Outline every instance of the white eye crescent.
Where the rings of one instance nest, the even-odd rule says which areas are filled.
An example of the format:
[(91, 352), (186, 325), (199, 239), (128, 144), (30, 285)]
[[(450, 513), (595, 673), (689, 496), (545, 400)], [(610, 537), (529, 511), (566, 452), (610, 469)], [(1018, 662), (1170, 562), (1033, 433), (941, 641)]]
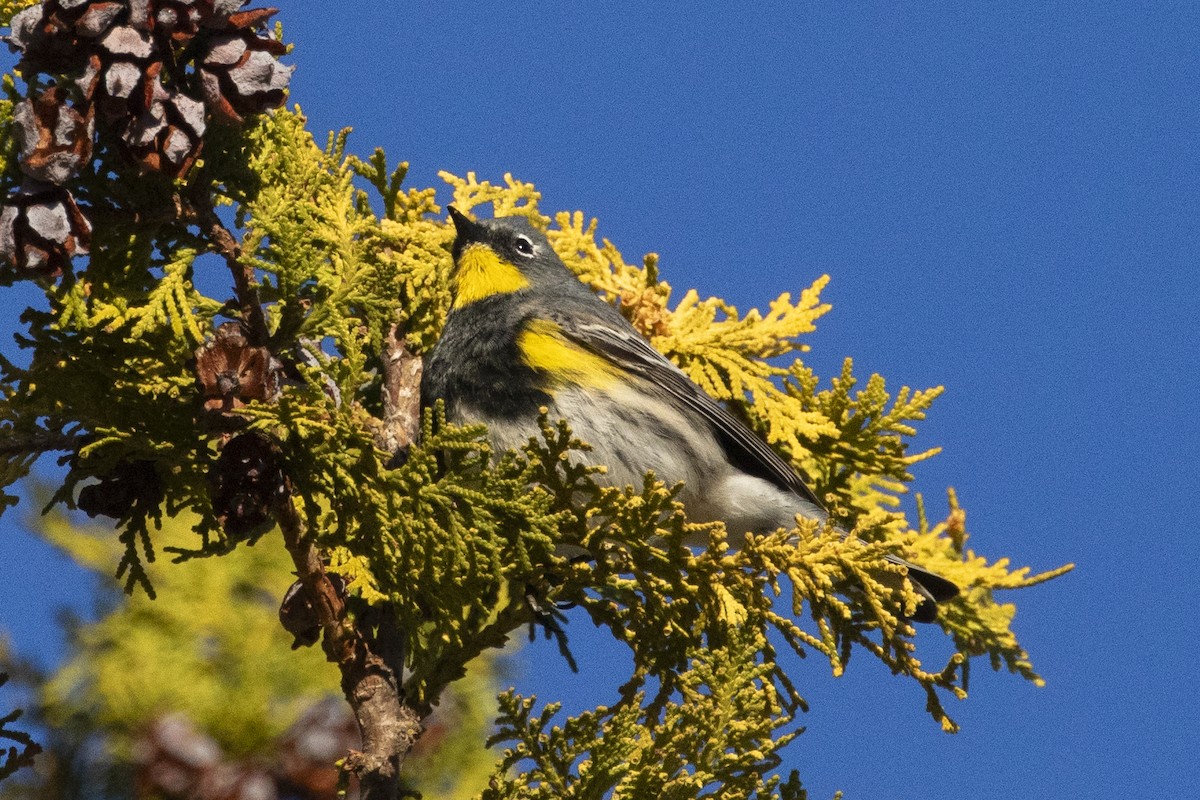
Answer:
[(535, 249), (531, 240), (524, 236), (518, 235), (514, 241), (514, 249), (523, 256), (527, 257), (531, 257), (535, 254)]

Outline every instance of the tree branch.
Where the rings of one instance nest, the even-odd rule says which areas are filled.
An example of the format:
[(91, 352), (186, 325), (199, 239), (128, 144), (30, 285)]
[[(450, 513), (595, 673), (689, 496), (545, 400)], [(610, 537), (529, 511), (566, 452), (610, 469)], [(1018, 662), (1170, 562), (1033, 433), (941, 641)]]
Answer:
[(300, 581), (306, 588), (324, 632), (323, 647), (328, 659), (337, 664), (342, 674), (342, 689), (355, 714), (362, 737), (362, 750), (349, 754), (345, 767), (359, 779), (362, 800), (392, 800), (398, 796), (400, 766), (422, 732), (419, 713), (403, 702), (399, 687), (399, 678), (363, 632), (346, 617), (345, 602), (328, 578), (316, 544), (304, 533), (304, 522), (289, 495), (278, 505), (277, 518)]
[(407, 348), (398, 326), (392, 326), (387, 335), (382, 356), (384, 381), (382, 390), (383, 418), (375, 437), (377, 446), (384, 451), (395, 454), (406, 449), (414, 443), (418, 435), (420, 426), (420, 384), (423, 365), (422, 359)]
[(216, 213), (209, 188), (209, 183), (201, 173), (192, 185), (182, 210), (193, 216), (213, 251), (224, 259), (233, 279), (236, 297), (240, 308), (242, 321), (246, 328), (247, 339), (252, 346), (265, 346), (268, 341), (268, 327), (256, 285), (253, 267), (242, 260), (242, 250), (237, 240)]
[[(341, 669), (343, 693), (355, 713), (362, 739), (362, 751), (349, 753), (344, 767), (358, 778), (362, 800), (392, 800), (398, 796), (400, 767), (422, 731), (419, 712), (402, 702), (399, 676), (379, 651), (395, 643), (376, 643), (352, 620), (347, 618), (345, 601), (328, 577), (317, 545), (306, 533), (304, 521), (295, 504), (290, 485), (274, 511), (287, 548), (323, 631), (323, 648), (327, 658)], [(268, 329), (252, 266), (244, 260), (239, 242), (216, 214), (207, 183), (202, 177), (194, 183), (185, 204), (213, 251), (224, 259), (232, 276), (248, 343), (252, 346), (268, 346)], [(415, 439), (419, 417), (419, 386), (421, 363), (396, 336), (393, 327), (384, 356), (385, 386), (385, 420), (381, 427), (387, 437), (390, 453), (407, 446)]]
[(32, 455), (50, 451), (71, 451), (75, 449), (82, 437), (76, 434), (69, 434), (50, 431), (41, 431), (29, 434), (13, 434), (10, 430), (0, 444), (0, 457), (6, 457), (20, 455)]

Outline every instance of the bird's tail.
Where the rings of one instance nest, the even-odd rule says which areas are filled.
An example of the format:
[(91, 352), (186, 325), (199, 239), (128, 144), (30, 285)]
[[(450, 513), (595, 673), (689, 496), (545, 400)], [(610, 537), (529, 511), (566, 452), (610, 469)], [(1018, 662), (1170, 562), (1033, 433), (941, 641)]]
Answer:
[(915, 622), (929, 623), (936, 620), (938, 613), (937, 604), (955, 598), (959, 593), (958, 586), (946, 579), (897, 556), (888, 554), (887, 561), (906, 567), (908, 571), (907, 576), (914, 589), (922, 598), (911, 618)]

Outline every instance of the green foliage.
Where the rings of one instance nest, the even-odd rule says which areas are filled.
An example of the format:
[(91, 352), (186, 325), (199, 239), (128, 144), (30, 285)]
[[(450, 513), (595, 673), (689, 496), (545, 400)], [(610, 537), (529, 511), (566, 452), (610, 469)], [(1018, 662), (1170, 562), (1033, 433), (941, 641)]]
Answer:
[(38, 0), (0, 0), (0, 27), (7, 27), (14, 15), (25, 8), (35, 4)]
[[(0, 748), (0, 781), (4, 780), (23, 767), (30, 766), (34, 758), (40, 751), (40, 746), (34, 742), (28, 733), (8, 727), (23, 715), (20, 709), (9, 712), (0, 718), (0, 740), (13, 743), (5, 750)], [(0, 687), (6, 684), (10, 676), (0, 672)]]
[[(767, 666), (746, 669), (760, 647), (752, 635), (733, 630), (724, 646), (701, 651), (679, 676), (681, 701), (660, 710), (644, 708), (640, 693), (613, 707), (602, 707), (551, 727), (559, 705), (551, 704), (535, 715), (533, 701), (507, 693), (501, 696), (501, 726), (495, 740), (512, 742), (482, 800), (509, 798), (592, 798), (603, 797), (660, 798), (743, 797), (758, 800), (797, 800), (806, 796), (794, 772), (786, 783), (778, 776), (765, 777), (765, 771), (780, 765), (779, 751), (796, 733), (780, 731), (790, 719), (790, 712), (779, 704)], [(522, 769), (522, 781), (505, 780), (509, 770)]]
[[(366, 160), (346, 154), (346, 130), (317, 146), (299, 110), (278, 110), (240, 131), (215, 132), (205, 145), (205, 161), (181, 181), (146, 180), (109, 161), (77, 195), (99, 210), (91, 259), (58, 284), (46, 284), (46, 305), (23, 316), (28, 365), (0, 362), (0, 479), (11, 486), (43, 452), (66, 451), (69, 473), (53, 501), (70, 507), (84, 484), (108, 480), (129, 462), (149, 463), (162, 484), (161, 503), (136, 503), (120, 516), (119, 549), (103, 555), (137, 583), (175, 592), (173, 570), (151, 566), (154, 551), (229, 559), (239, 543), (224, 534), (207, 495), (216, 452), (235, 425), (278, 441), (282, 465), (308, 533), (362, 601), (392, 607), (406, 639), (406, 698), (424, 710), (481, 654), (501, 645), (523, 624), (540, 624), (563, 639), (553, 604), (571, 603), (632, 651), (634, 668), (612, 704), (553, 726), (554, 705), (536, 713), (531, 700), (505, 695), (499, 739), (513, 743), (484, 797), (802, 797), (798, 778), (778, 779), (779, 749), (798, 733), (794, 716), (805, 704), (773, 642), (801, 655), (819, 653), (839, 676), (854, 651), (867, 652), (920, 687), (931, 715), (947, 730), (955, 729), (941, 699), (964, 696), (970, 658), (979, 656), (1035, 682), (1040, 681), (1011, 629), (1013, 608), (994, 599), (996, 590), (1022, 588), (1062, 572), (1033, 576), (970, 552), (961, 514), (953, 498), (947, 523), (911, 522), (898, 509), (914, 463), (937, 452), (908, 453), (909, 439), (941, 389), (889, 391), (882, 376), (855, 377), (849, 361), (828, 388), (797, 358), (828, 306), (819, 300), (828, 276), (745, 315), (721, 300), (687, 292), (674, 306), (653, 254), (631, 266), (580, 212), (544, 215), (534, 186), (506, 176), (503, 186), (443, 174), (461, 211), (489, 203), (496, 215), (521, 214), (545, 230), (566, 262), (713, 396), (727, 403), (807, 475), (859, 540), (810, 525), (757, 538), (730, 553), (721, 527), (688, 524), (671, 489), (649, 478), (639, 487), (603, 488), (572, 456), (584, 447), (559, 420), (544, 420), (542, 435), (518, 452), (491, 453), (482, 428), (449, 426), (435, 409), (424, 416), (420, 440), (398, 467), (378, 447), (384, 342), (395, 324), (417, 354), (433, 346), (448, 307), (451, 229), (433, 188), (403, 189), (406, 164), (392, 169), (380, 150)], [(289, 366), (281, 396), (240, 406), (218, 424), (203, 412), (189, 359), (222, 316), (250, 323), (260, 307), (269, 351)], [(966, 590), (939, 619), (958, 651), (936, 672), (923, 668), (903, 612), (918, 600), (886, 556), (898, 552), (946, 576)], [(203, 216), (145, 214), (200, 196), (231, 207), (241, 237), (233, 254), (205, 233)], [(216, 641), (215, 660), (162, 665), (139, 679), (202, 681), (194, 671), (228, 669), (253, 692), (265, 689), (223, 662), (250, 640)], [(160, 647), (132, 626), (110, 631), (91, 632), (129, 672), (137, 649)], [(50, 687), (63, 698), (76, 686), (100, 687), (113, 669), (75, 662)], [(228, 268), (249, 285), (236, 297), (203, 295), (195, 286), (198, 272)], [(253, 750), (258, 710), (249, 709), (230, 745)], [(213, 696), (197, 690), (190, 713), (207, 720)], [(165, 520), (185, 512), (194, 533), (182, 535)], [(561, 545), (585, 548), (595, 561), (569, 561)], [(130, 613), (156, 614), (144, 598), (130, 601)], [(183, 624), (173, 647), (199, 633)]]
[[(313, 650), (290, 651), (291, 638), (277, 622), (278, 601), (291, 581), (286, 551), (265, 542), (221, 559), (199, 559), (183, 564), (155, 563), (148, 571), (161, 596), (155, 600), (136, 592), (94, 623), (71, 629), (69, 646), (71, 655), (42, 689), (43, 717), (54, 727), (80, 726), (102, 732), (118, 757), (128, 758), (130, 745), (155, 717), (172, 712), (182, 712), (234, 756), (260, 753), (270, 746), (307, 706), (337, 685), (337, 670)], [(47, 519), (43, 535), (81, 565), (105, 575), (121, 554), (108, 531), (96, 527), (80, 531), (58, 514)], [(154, 537), (162, 545), (178, 545), (190, 541), (192, 520), (183, 515), (166, 522)]]
[[(290, 559), (279, 544), (266, 538), (254, 547), (242, 547), (222, 558), (195, 559), (183, 564), (156, 563), (147, 570), (160, 595), (155, 601), (140, 592), (121, 599), (113, 582), (104, 580), (95, 604), (110, 609), (93, 623), (77, 622), (68, 627), (68, 658), (35, 690), (41, 724), (92, 739), (102, 750), (101, 764), (118, 776), (129, 764), (135, 742), (154, 720), (170, 713), (183, 714), (232, 759), (267, 759), (288, 727), (320, 698), (337, 692), (339, 673), (315, 648), (291, 650), (292, 639), (279, 624), (277, 610), (281, 596), (292, 580)], [(471, 797), (484, 785), (493, 757), (482, 747), (491, 723), (496, 686), (494, 658), (473, 661), (466, 678), (442, 699), (446, 733), (438, 745), (408, 762), (413, 787), (439, 797)], [(108, 531), (95, 526), (79, 527), (61, 515), (51, 515), (39, 529), (41, 536), (100, 577), (108, 575), (121, 550)], [(155, 537), (163, 545), (182, 545), (193, 537), (190, 518), (183, 516), (166, 521)], [(102, 777), (92, 771), (87, 779), (98, 782)]]

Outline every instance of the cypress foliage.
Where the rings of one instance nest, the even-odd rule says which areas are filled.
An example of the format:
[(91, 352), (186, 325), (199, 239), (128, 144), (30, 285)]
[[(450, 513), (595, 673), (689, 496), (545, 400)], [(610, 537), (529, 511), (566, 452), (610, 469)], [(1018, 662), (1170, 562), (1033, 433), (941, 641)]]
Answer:
[[(507, 175), (500, 184), (443, 173), (451, 201), (462, 211), (489, 205), (495, 215), (522, 214), (546, 232), (563, 259), (708, 392), (729, 405), (801, 470), (857, 540), (811, 525), (758, 537), (732, 552), (720, 526), (688, 523), (669, 488), (650, 476), (639, 486), (604, 488), (574, 458), (585, 447), (561, 420), (544, 419), (542, 434), (517, 452), (491, 453), (482, 428), (449, 426), (436, 409), (423, 415), (418, 438), (398, 460), (388, 445), (388, 352), (399, 344), (416, 357), (433, 346), (447, 309), (452, 234), (435, 188), (407, 188), (404, 171), (379, 150), (366, 160), (347, 153), (348, 130), (317, 145), (299, 108), (277, 108), (286, 71), (278, 67), (254, 103), (195, 85), (216, 45), (207, 27), (177, 39), (133, 18), (134, 2), (110, 23), (136, 32), (162, 63), (153, 77), (178, 109), (204, 101), (207, 125), (187, 127), (184, 150), (130, 148), (129, 114), (153, 113), (155, 106), (116, 112), (80, 84), (76, 60), (34, 61), (28, 44), (19, 82), (8, 76), (0, 120), (5, 216), (3, 280), (38, 280), (46, 299), (22, 315), (21, 359), (0, 361), (0, 480), (11, 487), (42, 457), (57, 452), (68, 469), (50, 504), (115, 518), (120, 552), (113, 567), (128, 591), (154, 591), (148, 567), (164, 550), (177, 560), (224, 556), (281, 524), (300, 532), (355, 599), (386, 614), (403, 644), (402, 698), (421, 715), (477, 659), (526, 625), (541, 625), (569, 651), (556, 606), (572, 606), (631, 650), (633, 669), (607, 706), (564, 720), (555, 706), (505, 693), (495, 742), (506, 745), (484, 797), (803, 797), (798, 776), (779, 776), (779, 750), (796, 735), (803, 694), (781, 668), (779, 648), (822, 657), (840, 675), (853, 652), (864, 652), (921, 688), (930, 715), (948, 732), (956, 728), (942, 700), (965, 697), (971, 659), (1041, 682), (1011, 629), (1014, 607), (999, 601), (995, 592), (1031, 586), (1071, 567), (1035, 575), (969, 549), (964, 514), (951, 492), (946, 521), (909, 520), (898, 504), (914, 480), (909, 468), (937, 451), (909, 452), (909, 441), (942, 388), (892, 391), (880, 375), (858, 376), (849, 360), (827, 386), (801, 360), (819, 318), (831, 309), (819, 299), (829, 276), (747, 313), (689, 290), (676, 300), (653, 255), (630, 264), (581, 212), (544, 214), (536, 188)], [(956, 652), (944, 665), (924, 666), (903, 613), (918, 601), (885, 556), (898, 551), (965, 589), (938, 619)], [(20, 128), (44, 124), (19, 110), (35, 99), (95, 120), (71, 130), (94, 150), (61, 175), (34, 170), (43, 154)], [(284, 52), (265, 20), (223, 16), (226, 33), (270, 59)], [(49, 38), (71, 7), (48, 0), (23, 12)], [(47, 239), (34, 207), (83, 215)], [(190, 538), (164, 540), (161, 526), (184, 513), (193, 521)], [(562, 543), (582, 546), (595, 560), (573, 562), (560, 555)], [(68, 88), (46, 99), (46, 79)], [(182, 67), (184, 56), (200, 59), (195, 75)], [(699, 537), (710, 543), (699, 552), (684, 545)]]

